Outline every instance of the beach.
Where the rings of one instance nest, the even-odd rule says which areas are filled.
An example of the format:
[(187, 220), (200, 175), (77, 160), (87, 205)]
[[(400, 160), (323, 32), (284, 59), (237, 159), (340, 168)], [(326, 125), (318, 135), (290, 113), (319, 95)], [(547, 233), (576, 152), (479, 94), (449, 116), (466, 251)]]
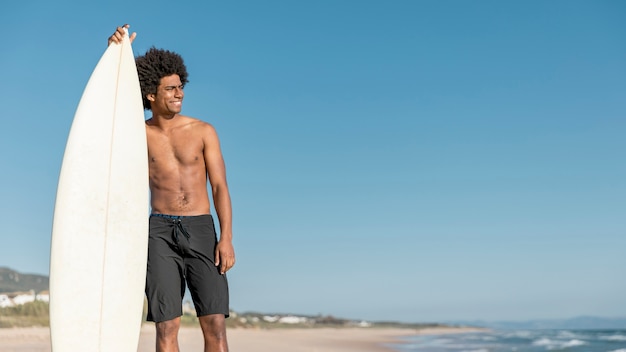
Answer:
[[(402, 342), (402, 337), (423, 334), (437, 334), (469, 332), (476, 330), (469, 328), (444, 328), (412, 329), (388, 328), (307, 328), (279, 329), (253, 329), (235, 328), (227, 330), (230, 352), (362, 352), (389, 352), (394, 351), (385, 344)], [(49, 329), (44, 327), (33, 327), (31, 328), (10, 328), (0, 329), (0, 352), (51, 352)], [(203, 350), (203, 341), (201, 332), (199, 327), (184, 327), (180, 329), (179, 338), (180, 349), (184, 352), (199, 351)], [(154, 343), (155, 339), (154, 327), (150, 324), (144, 324), (141, 331), (138, 352), (151, 352), (155, 351)]]

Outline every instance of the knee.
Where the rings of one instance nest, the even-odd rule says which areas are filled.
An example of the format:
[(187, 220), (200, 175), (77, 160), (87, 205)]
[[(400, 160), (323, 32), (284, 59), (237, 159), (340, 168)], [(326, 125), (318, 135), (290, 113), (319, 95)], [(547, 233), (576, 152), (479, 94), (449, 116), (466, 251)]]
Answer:
[(157, 337), (163, 339), (176, 338), (179, 329), (180, 323), (178, 319), (161, 322), (155, 324), (157, 333)]
[(215, 339), (219, 340), (222, 339), (226, 339), (225, 319), (224, 315), (218, 314), (214, 314), (216, 315), (211, 315), (200, 317), (200, 321), (202, 329), (206, 338), (211, 339)]

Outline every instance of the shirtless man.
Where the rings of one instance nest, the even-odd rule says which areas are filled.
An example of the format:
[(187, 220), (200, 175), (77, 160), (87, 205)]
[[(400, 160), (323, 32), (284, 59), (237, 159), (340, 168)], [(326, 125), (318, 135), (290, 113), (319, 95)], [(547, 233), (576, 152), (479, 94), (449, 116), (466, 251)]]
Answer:
[[(178, 334), (182, 312), (182, 300), (186, 282), (189, 287), (199, 319), (205, 342), (205, 352), (228, 352), (225, 324), (225, 318), (229, 315), (228, 296), (228, 287), (225, 274), (235, 263), (232, 239), (231, 203), (225, 173), (225, 167), (216, 130), (209, 124), (180, 114), (184, 95), (183, 89), (187, 81), (187, 72), (182, 59), (178, 54), (164, 50), (152, 48), (136, 59), (145, 109), (152, 111), (152, 117), (146, 121), (151, 199), (151, 208), (146, 293), (148, 300), (148, 320), (155, 322), (157, 334), (156, 350), (160, 352), (178, 351)], [(210, 184), (220, 227), (220, 237), (218, 243), (210, 210), (207, 180)], [(107, 42), (120, 44), (127, 26), (117, 28)], [(131, 42), (136, 37), (134, 32), (131, 36)]]

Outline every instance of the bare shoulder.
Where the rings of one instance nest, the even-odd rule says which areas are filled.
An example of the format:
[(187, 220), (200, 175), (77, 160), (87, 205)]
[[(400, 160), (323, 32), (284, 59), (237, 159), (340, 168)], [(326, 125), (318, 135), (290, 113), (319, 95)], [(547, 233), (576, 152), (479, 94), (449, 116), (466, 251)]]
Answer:
[(179, 127), (186, 128), (190, 128), (193, 130), (201, 130), (206, 128), (207, 123), (199, 119), (193, 117), (182, 115), (178, 115), (177, 117), (177, 121), (176, 126)]
[(212, 125), (209, 123), (200, 119), (191, 117), (187, 117), (190, 123), (194, 124), (194, 127), (198, 128), (207, 129), (214, 129)]
[(197, 131), (201, 133), (204, 137), (213, 138), (217, 137), (217, 133), (216, 130), (213, 125), (205, 121), (196, 118), (190, 117), (188, 117), (190, 126), (192, 127), (194, 131)]

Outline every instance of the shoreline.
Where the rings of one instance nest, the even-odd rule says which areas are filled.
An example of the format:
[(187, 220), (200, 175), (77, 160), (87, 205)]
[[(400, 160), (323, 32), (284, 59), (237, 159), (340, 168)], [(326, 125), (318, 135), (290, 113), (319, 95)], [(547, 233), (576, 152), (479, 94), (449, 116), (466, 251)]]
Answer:
[[(451, 334), (484, 331), (484, 329), (464, 327), (444, 327), (419, 329), (405, 328), (287, 328), (265, 329), (232, 328), (227, 330), (230, 352), (312, 352), (316, 351), (335, 352), (390, 352), (395, 351), (388, 345), (395, 344), (402, 344), (403, 338), (418, 335), (428, 335)], [(51, 352), (49, 327), (32, 327), (30, 328), (6, 328), (0, 329), (0, 352)], [(181, 351), (198, 351), (203, 349), (203, 337), (199, 326), (197, 327), (181, 327), (179, 334), (179, 342)], [(139, 343), (138, 352), (155, 352), (155, 330), (153, 324), (147, 323), (142, 326)]]

